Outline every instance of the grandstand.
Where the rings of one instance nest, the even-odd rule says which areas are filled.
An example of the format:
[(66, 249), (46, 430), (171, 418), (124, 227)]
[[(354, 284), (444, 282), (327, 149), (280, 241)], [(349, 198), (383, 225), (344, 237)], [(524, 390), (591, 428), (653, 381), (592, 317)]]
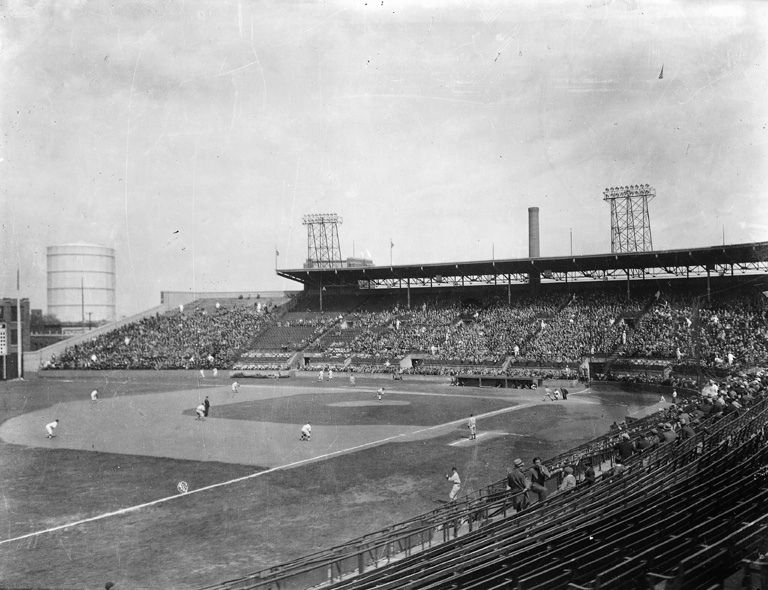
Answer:
[[(554, 476), (548, 483), (550, 498), (518, 510), (503, 478), (476, 489), (454, 502), (344, 541), (295, 559), (205, 587), (214, 590), (294, 588), (689, 588), (721, 587), (767, 574), (763, 557), (768, 549), (768, 457), (764, 431), (768, 418), (768, 308), (764, 291), (768, 290), (768, 243), (717, 248), (610, 256), (352, 269), (305, 269), (278, 273), (304, 283), (304, 291), (269, 309), (236, 299), (203, 299), (114, 327), (55, 354), (44, 369), (114, 370), (125, 369), (228, 370), (231, 377), (309, 375), (323, 367), (349, 374), (380, 376), (464, 385), (469, 394), (480, 396), (484, 388), (538, 389), (587, 388), (595, 392), (611, 385), (664, 395), (673, 401), (544, 460)], [(573, 470), (579, 485), (571, 491), (558, 491), (567, 467)], [(634, 452), (622, 459), (616, 452), (620, 433), (628, 436)], [(640, 269), (646, 279), (631, 279), (629, 269)], [(594, 483), (586, 476), (590, 465), (597, 473)]]

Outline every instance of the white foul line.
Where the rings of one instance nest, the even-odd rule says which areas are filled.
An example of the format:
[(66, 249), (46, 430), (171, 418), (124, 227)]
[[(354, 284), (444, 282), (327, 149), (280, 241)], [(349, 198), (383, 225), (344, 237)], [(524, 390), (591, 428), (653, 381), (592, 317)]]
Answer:
[[(96, 521), (125, 514), (145, 508), (201, 492), (206, 491), (247, 480), (278, 471), (292, 468), (303, 464), (309, 463), (358, 450), (368, 447), (380, 445), (402, 437), (409, 437), (433, 430), (457, 424), (464, 424), (466, 420), (461, 419), (446, 423), (427, 427), (420, 430), (394, 435), (386, 438), (361, 444), (356, 446), (297, 461), (280, 466), (274, 467), (245, 476), (191, 490), (185, 493), (172, 495), (145, 503), (105, 513), (84, 519), (29, 533), (16, 537), (0, 541), (0, 545), (2, 545)], [(523, 408), (535, 404), (525, 404), (490, 412), (477, 417), (486, 417)]]

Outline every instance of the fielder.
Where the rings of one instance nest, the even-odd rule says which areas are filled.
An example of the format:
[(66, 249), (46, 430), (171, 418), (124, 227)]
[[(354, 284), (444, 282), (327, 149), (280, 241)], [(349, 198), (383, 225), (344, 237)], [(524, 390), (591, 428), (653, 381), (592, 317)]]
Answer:
[(90, 393), (91, 402), (94, 403), (98, 402), (98, 391), (99, 390), (95, 389)]
[(204, 418), (206, 411), (205, 405), (201, 402), (195, 409), (195, 411), (197, 415), (196, 420), (204, 420)]
[(378, 389), (376, 393), (378, 402), (382, 402), (382, 398), (385, 388), (382, 387)]
[(311, 439), (311, 425), (307, 422), (301, 429), (300, 437), (300, 441), (310, 441)]
[(45, 429), (47, 433), (47, 438), (52, 438), (56, 436), (54, 433), (55, 428), (57, 428), (59, 421), (60, 420), (56, 419), (54, 421), (45, 425)]
[(231, 389), (233, 394), (234, 394), (238, 393), (239, 389), (239, 383), (236, 381), (235, 380), (232, 384)]
[(469, 431), (471, 440), (475, 440), (476, 438), (477, 427), (476, 424), (476, 418), (471, 413), (467, 424)]

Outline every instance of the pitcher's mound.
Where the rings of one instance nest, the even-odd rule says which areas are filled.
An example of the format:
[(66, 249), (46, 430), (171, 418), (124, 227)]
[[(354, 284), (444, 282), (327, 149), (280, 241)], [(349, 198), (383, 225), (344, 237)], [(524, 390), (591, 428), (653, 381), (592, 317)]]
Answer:
[(376, 400), (361, 400), (357, 401), (345, 401), (326, 404), (329, 406), (336, 407), (356, 407), (379, 406), (387, 405), (390, 406), (399, 406), (410, 405), (410, 402), (406, 401), (390, 400), (383, 400), (380, 402)]

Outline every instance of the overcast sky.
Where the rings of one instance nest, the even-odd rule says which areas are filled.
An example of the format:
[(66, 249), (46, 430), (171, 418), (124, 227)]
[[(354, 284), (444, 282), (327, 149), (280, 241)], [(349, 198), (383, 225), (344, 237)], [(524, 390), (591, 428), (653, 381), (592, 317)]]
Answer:
[(334, 212), (344, 217), (339, 230), (343, 256), (370, 253), (376, 263), (389, 264), (391, 239), (396, 264), (527, 257), (527, 207), (540, 207), (541, 256), (569, 254), (571, 227), (575, 254), (610, 252), (610, 215), (601, 193), (606, 186), (646, 183), (657, 189), (649, 208), (655, 249), (721, 244), (749, 242), (768, 239), (766, 140), (768, 133), (768, 2), (580, 1), (485, 2), (301, 1), (6, 2), (2, 19), (0, 177), (1, 248), (0, 295), (15, 296), (17, 261), (22, 271), (22, 292), (36, 308), (46, 309), (46, 246), (86, 241), (116, 248), (118, 314), (132, 313), (158, 304), (160, 290), (268, 290), (300, 287), (275, 277), (275, 247), (280, 268), (300, 268), (308, 252), (303, 214)]

